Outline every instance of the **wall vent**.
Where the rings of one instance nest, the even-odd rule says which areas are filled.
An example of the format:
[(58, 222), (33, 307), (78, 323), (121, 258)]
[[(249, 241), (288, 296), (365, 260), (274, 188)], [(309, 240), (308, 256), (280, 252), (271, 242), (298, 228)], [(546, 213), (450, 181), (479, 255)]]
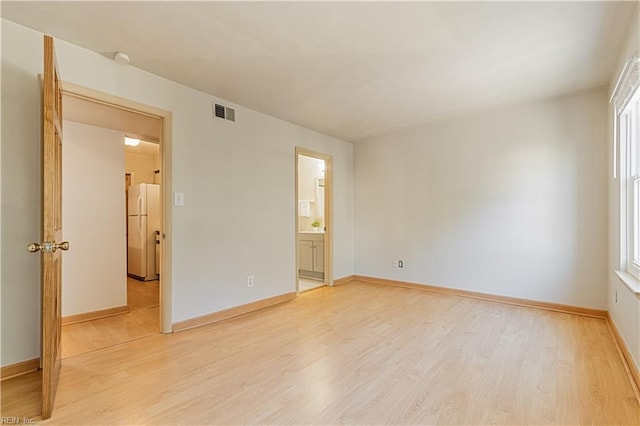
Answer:
[(214, 104), (214, 116), (218, 118), (224, 119), (235, 122), (235, 110), (231, 108), (215, 103)]
[(231, 108), (227, 107), (225, 107), (226, 117), (226, 119), (231, 121), (235, 122), (235, 110)]
[(214, 104), (214, 113), (216, 117), (224, 119), (225, 117), (225, 107), (221, 105), (217, 104)]

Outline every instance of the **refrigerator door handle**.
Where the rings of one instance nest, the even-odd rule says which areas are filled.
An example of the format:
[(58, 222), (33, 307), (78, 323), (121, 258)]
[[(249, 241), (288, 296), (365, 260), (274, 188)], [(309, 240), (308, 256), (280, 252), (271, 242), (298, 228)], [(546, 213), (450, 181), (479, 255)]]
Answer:
[(139, 195), (137, 200), (138, 216), (137, 215), (138, 221), (138, 227), (137, 225), (139, 235), (142, 235), (142, 214), (143, 214), (142, 210), (143, 202), (142, 195)]

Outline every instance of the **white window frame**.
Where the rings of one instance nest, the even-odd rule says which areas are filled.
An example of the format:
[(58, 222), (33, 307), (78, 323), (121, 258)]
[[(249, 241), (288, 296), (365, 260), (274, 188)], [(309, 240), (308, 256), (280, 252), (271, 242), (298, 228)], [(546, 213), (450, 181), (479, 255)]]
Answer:
[(640, 87), (634, 87), (633, 91), (627, 94), (625, 103), (617, 117), (620, 154), (620, 232), (621, 270), (627, 272), (640, 281)]
[(633, 206), (633, 218), (631, 244), (631, 268), (630, 272), (635, 276), (640, 279), (640, 175), (636, 174), (632, 179), (632, 188), (633, 196), (632, 194)]

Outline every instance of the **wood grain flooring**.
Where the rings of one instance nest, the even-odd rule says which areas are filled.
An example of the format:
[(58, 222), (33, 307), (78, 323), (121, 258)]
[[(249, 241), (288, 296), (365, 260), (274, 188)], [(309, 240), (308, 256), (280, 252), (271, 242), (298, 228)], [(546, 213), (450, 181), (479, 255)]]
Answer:
[(53, 417), (44, 424), (507, 424), (640, 424), (640, 410), (604, 319), (527, 308), (433, 292), (357, 282), (335, 288), (325, 287), (302, 294), (297, 299), (236, 318), (171, 335), (159, 334), (64, 360)]
[[(0, 415), (3, 417), (19, 417), (21, 420), (25, 418), (34, 420), (39, 418), (41, 411), (42, 372), (39, 370), (0, 382)], [(21, 423), (27, 423), (22, 420)]]
[(159, 281), (142, 282), (131, 278), (127, 278), (127, 301), (130, 311), (123, 314), (62, 326), (62, 359), (111, 346), (159, 333)]

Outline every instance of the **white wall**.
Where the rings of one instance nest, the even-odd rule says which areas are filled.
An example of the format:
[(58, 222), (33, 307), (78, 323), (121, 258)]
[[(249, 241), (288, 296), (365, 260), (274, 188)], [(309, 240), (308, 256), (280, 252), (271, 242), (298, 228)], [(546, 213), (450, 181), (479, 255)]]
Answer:
[[(640, 300), (619, 280), (614, 271), (620, 268), (621, 263), (620, 256), (620, 186), (620, 179), (613, 179), (613, 163), (612, 159), (613, 149), (613, 107), (609, 104), (608, 119), (608, 154), (609, 214), (609, 249), (608, 282), (608, 308), (613, 319), (635, 361), (637, 367), (640, 368)], [(610, 83), (610, 91), (612, 91), (627, 59), (635, 52), (640, 52), (640, 26), (639, 21), (640, 7), (636, 7), (635, 18), (629, 29), (626, 41), (620, 52), (617, 63), (616, 70), (612, 76)], [(618, 296), (616, 302), (616, 292)]]
[[(62, 41), (56, 40), (57, 57), (63, 80), (173, 112), (172, 187), (168, 190), (185, 192), (185, 207), (173, 207), (172, 322), (178, 321), (281, 294), (295, 291), (295, 146), (333, 155), (334, 161), (334, 279), (353, 274), (353, 147), (350, 143), (309, 130), (224, 101), (131, 67), (120, 66), (103, 56)], [(42, 72), (42, 34), (3, 19), (2, 24), (2, 102), (13, 107), (2, 109), (2, 263), (16, 266), (10, 270), (2, 268), (2, 366), (37, 357), (39, 352), (39, 257), (27, 254), (24, 248), (28, 242), (40, 239), (40, 183), (40, 90), (38, 74)], [(236, 123), (211, 117), (213, 100), (236, 108)], [(247, 275), (255, 275), (255, 287), (247, 288)]]
[(121, 132), (68, 121), (63, 124), (63, 230), (65, 239), (72, 242), (71, 249), (64, 254), (62, 297), (62, 315), (66, 316), (127, 305), (125, 204), (124, 187), (124, 157), (123, 136)]
[[(407, 132), (358, 143), (355, 150), (356, 274), (587, 307), (606, 308), (607, 193), (606, 178), (606, 92), (598, 92), (490, 111), (478, 115), (434, 124)], [(393, 258), (404, 260), (404, 269), (392, 269)]]
[(129, 152), (125, 151), (124, 155), (125, 161), (125, 173), (132, 173), (132, 184), (148, 183), (152, 184), (156, 183), (154, 170), (160, 169), (155, 165), (159, 163), (158, 156), (153, 156)]
[(42, 69), (42, 40), (34, 54), (24, 55), (20, 46), (9, 42), (7, 29), (11, 26), (3, 20), (1, 26), (2, 60), (1, 67), (1, 102), (4, 107), (1, 112), (1, 174), (2, 198), (1, 202), (2, 252), (1, 301), (0, 360), (2, 366), (38, 357), (40, 349), (40, 309), (41, 255), (26, 252), (26, 245), (31, 242), (41, 242), (41, 218), (41, 125), (35, 121), (40, 120), (40, 84), (37, 75), (26, 69)]

